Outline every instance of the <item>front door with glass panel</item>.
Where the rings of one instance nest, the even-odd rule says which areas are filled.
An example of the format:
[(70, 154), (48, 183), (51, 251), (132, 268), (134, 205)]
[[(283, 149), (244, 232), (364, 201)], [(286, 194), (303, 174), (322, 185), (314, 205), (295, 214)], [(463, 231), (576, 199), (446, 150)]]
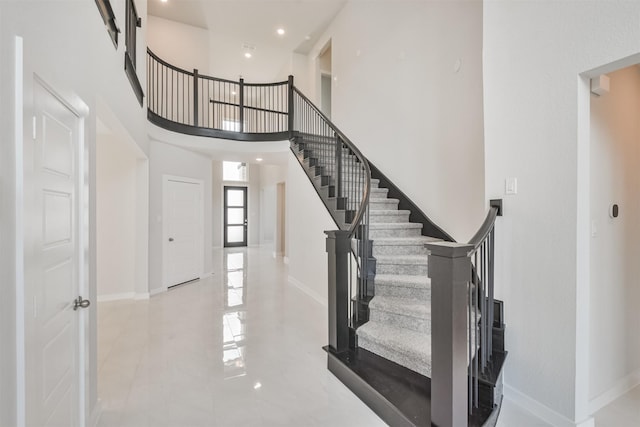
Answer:
[(224, 247), (230, 247), (247, 246), (247, 231), (248, 227), (247, 216), (247, 187), (225, 186), (224, 189)]

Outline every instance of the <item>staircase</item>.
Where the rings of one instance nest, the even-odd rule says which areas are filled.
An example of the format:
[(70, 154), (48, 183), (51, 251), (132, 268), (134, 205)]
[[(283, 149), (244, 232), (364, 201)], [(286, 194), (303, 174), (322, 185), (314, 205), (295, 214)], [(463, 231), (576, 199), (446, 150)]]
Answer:
[[(502, 399), (502, 370), (505, 359), (502, 303), (493, 298), (493, 249), (495, 220), (501, 211), (500, 201), (492, 207), (484, 223), (468, 244), (455, 244), (450, 236), (427, 218), (416, 205), (359, 152), (357, 147), (307, 98), (293, 85), (293, 75), (286, 81), (267, 84), (247, 84), (242, 80), (234, 82), (183, 70), (167, 63), (148, 50), (148, 119), (160, 127), (180, 133), (244, 141), (291, 141), (291, 149), (336, 224), (337, 230), (327, 231), (329, 323), (328, 368), (386, 422), (394, 426), (466, 425), (473, 426), (495, 426)], [(169, 92), (157, 90), (166, 86), (166, 76), (176, 76), (180, 84)], [(239, 131), (225, 131), (224, 120), (237, 120)], [(434, 289), (432, 306), (432, 286), (428, 264), (431, 256), (436, 261), (432, 266)], [(181, 95), (190, 92), (186, 108)], [(463, 346), (467, 348), (466, 360), (460, 357)], [(442, 267), (442, 259), (457, 267)], [(432, 367), (432, 353), (437, 364)]]
[(410, 211), (398, 209), (399, 200), (387, 198), (388, 189), (380, 188), (377, 182), (372, 187), (370, 203), (370, 213), (369, 236), (373, 244), (373, 256), (376, 260), (376, 274), (374, 280), (375, 295), (369, 303), (369, 321), (357, 329), (358, 346), (406, 367), (427, 377), (431, 377), (431, 361), (430, 340), (431, 324), (430, 301), (431, 294), (430, 281), (427, 276), (428, 268), (428, 255), (424, 245), (429, 242), (440, 241), (438, 238), (422, 236), (422, 224), (409, 222)]
[[(365, 307), (354, 307), (352, 313), (359, 312), (359, 320), (351, 319), (352, 346), (358, 349), (341, 359), (341, 363), (349, 365), (365, 379), (368, 375), (385, 378), (383, 388), (396, 390), (401, 398), (391, 406), (400, 407), (406, 392), (415, 393), (424, 384), (428, 384), (432, 375), (431, 334), (431, 281), (428, 276), (428, 252), (425, 245), (451, 238), (427, 220), (421, 212), (417, 216), (421, 221), (412, 222), (410, 218), (416, 207), (401, 193), (403, 203), (413, 209), (399, 209), (400, 199), (389, 197), (390, 189), (381, 186), (381, 181), (391, 183), (377, 169), (373, 168), (383, 179), (371, 178), (369, 191), (368, 236), (371, 247), (369, 255), (372, 270), (366, 274), (371, 290), (360, 302)], [(337, 197), (336, 163), (331, 154), (327, 157), (327, 140), (308, 136), (292, 139), (291, 148), (339, 228), (346, 231), (353, 220), (355, 206), (345, 197)], [(498, 338), (494, 360), (482, 375), (478, 374), (480, 407), (469, 417), (469, 426), (494, 426), (497, 419), (497, 410), (491, 410), (500, 407), (502, 393), (500, 376), (505, 356), (503, 341), (504, 332), (501, 317), (492, 333)], [(363, 189), (365, 183), (351, 177), (348, 172), (359, 168), (359, 161), (356, 155), (346, 148), (342, 150), (341, 168), (343, 185), (358, 195)], [(428, 425), (430, 416), (415, 408), (403, 408), (405, 413), (414, 415), (407, 425)], [(467, 339), (477, 351), (480, 346), (477, 328), (467, 329)], [(340, 369), (332, 365), (330, 355), (329, 368), (348, 385), (348, 375), (340, 374)], [(393, 425), (406, 423), (405, 417), (382, 416)], [(439, 237), (423, 235), (425, 221)], [(358, 394), (373, 409), (376, 398), (368, 398), (366, 394)], [(355, 253), (362, 244), (355, 237), (351, 245)], [(473, 310), (472, 315), (476, 324), (481, 317), (480, 311)], [(394, 401), (393, 391), (385, 396), (385, 400)], [(429, 400), (429, 389), (421, 397)], [(356, 392), (357, 387), (349, 386)], [(384, 409), (375, 412), (385, 413)]]

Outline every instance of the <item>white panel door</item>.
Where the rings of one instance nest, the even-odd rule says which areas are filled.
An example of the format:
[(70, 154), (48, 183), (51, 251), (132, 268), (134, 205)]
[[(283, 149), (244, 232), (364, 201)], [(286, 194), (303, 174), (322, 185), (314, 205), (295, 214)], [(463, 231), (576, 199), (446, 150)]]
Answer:
[(176, 179), (166, 179), (164, 187), (164, 215), (165, 255), (164, 259), (165, 271), (165, 285), (168, 287), (198, 278), (202, 272), (203, 258), (203, 217), (202, 186), (199, 182)]
[(80, 337), (79, 332), (80, 311), (74, 310), (74, 302), (79, 292), (79, 250), (78, 207), (80, 134), (78, 117), (38, 82), (34, 82), (34, 122), (25, 142), (25, 269), (26, 291), (25, 312), (27, 371), (26, 421), (28, 426), (78, 426), (80, 413), (79, 380)]

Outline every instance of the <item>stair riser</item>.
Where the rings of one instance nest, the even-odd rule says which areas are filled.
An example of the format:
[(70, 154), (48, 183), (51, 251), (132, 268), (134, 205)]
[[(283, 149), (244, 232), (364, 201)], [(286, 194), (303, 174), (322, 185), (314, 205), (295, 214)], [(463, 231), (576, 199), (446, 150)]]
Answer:
[[(343, 188), (348, 191), (360, 194), (364, 191), (364, 187), (361, 181), (356, 181), (349, 179), (343, 178), (342, 183)], [(371, 182), (371, 188), (378, 188), (378, 183)], [(331, 176), (331, 182), (335, 184), (336, 180), (335, 177)]]
[(409, 213), (379, 213), (375, 210), (370, 212), (370, 223), (374, 224), (395, 223), (409, 223)]
[(376, 274), (392, 274), (409, 275), (413, 275), (426, 276), (428, 272), (428, 266), (425, 264), (383, 264), (377, 263)]
[(423, 333), (431, 334), (431, 320), (429, 319), (420, 318), (388, 312), (381, 311), (371, 308), (370, 313), (370, 320), (379, 322), (390, 325)]
[(387, 199), (380, 199), (383, 201), (379, 201), (379, 199), (371, 199), (370, 202), (370, 209), (371, 211), (376, 210), (396, 210), (398, 206), (398, 202), (396, 201), (390, 201)]
[(377, 343), (360, 336), (358, 338), (358, 346), (370, 351), (383, 357), (417, 372), (428, 377), (431, 377), (431, 360), (427, 358), (412, 357), (399, 353)]
[(373, 256), (375, 257), (381, 255), (427, 255), (428, 253), (427, 249), (422, 245), (376, 245), (374, 240), (373, 249)]
[[(387, 197), (387, 193), (386, 191), (384, 192), (371, 192), (370, 194), (370, 198), (378, 200), (379, 199), (386, 199)], [(407, 216), (408, 218), (408, 215)]]
[(375, 292), (377, 296), (384, 296), (402, 298), (406, 298), (428, 302), (431, 301), (431, 290), (428, 288), (413, 288), (400, 286), (384, 285), (375, 283)]
[(401, 237), (419, 237), (421, 234), (421, 228), (402, 228), (377, 229), (369, 228), (369, 236), (374, 242), (376, 238)]

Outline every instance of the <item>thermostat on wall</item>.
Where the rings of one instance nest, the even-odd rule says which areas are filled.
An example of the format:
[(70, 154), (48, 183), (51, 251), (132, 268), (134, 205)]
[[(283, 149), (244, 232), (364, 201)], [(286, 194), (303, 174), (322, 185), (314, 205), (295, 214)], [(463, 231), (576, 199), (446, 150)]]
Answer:
[(612, 218), (617, 218), (619, 215), (619, 208), (618, 204), (611, 204), (609, 208), (609, 216)]

